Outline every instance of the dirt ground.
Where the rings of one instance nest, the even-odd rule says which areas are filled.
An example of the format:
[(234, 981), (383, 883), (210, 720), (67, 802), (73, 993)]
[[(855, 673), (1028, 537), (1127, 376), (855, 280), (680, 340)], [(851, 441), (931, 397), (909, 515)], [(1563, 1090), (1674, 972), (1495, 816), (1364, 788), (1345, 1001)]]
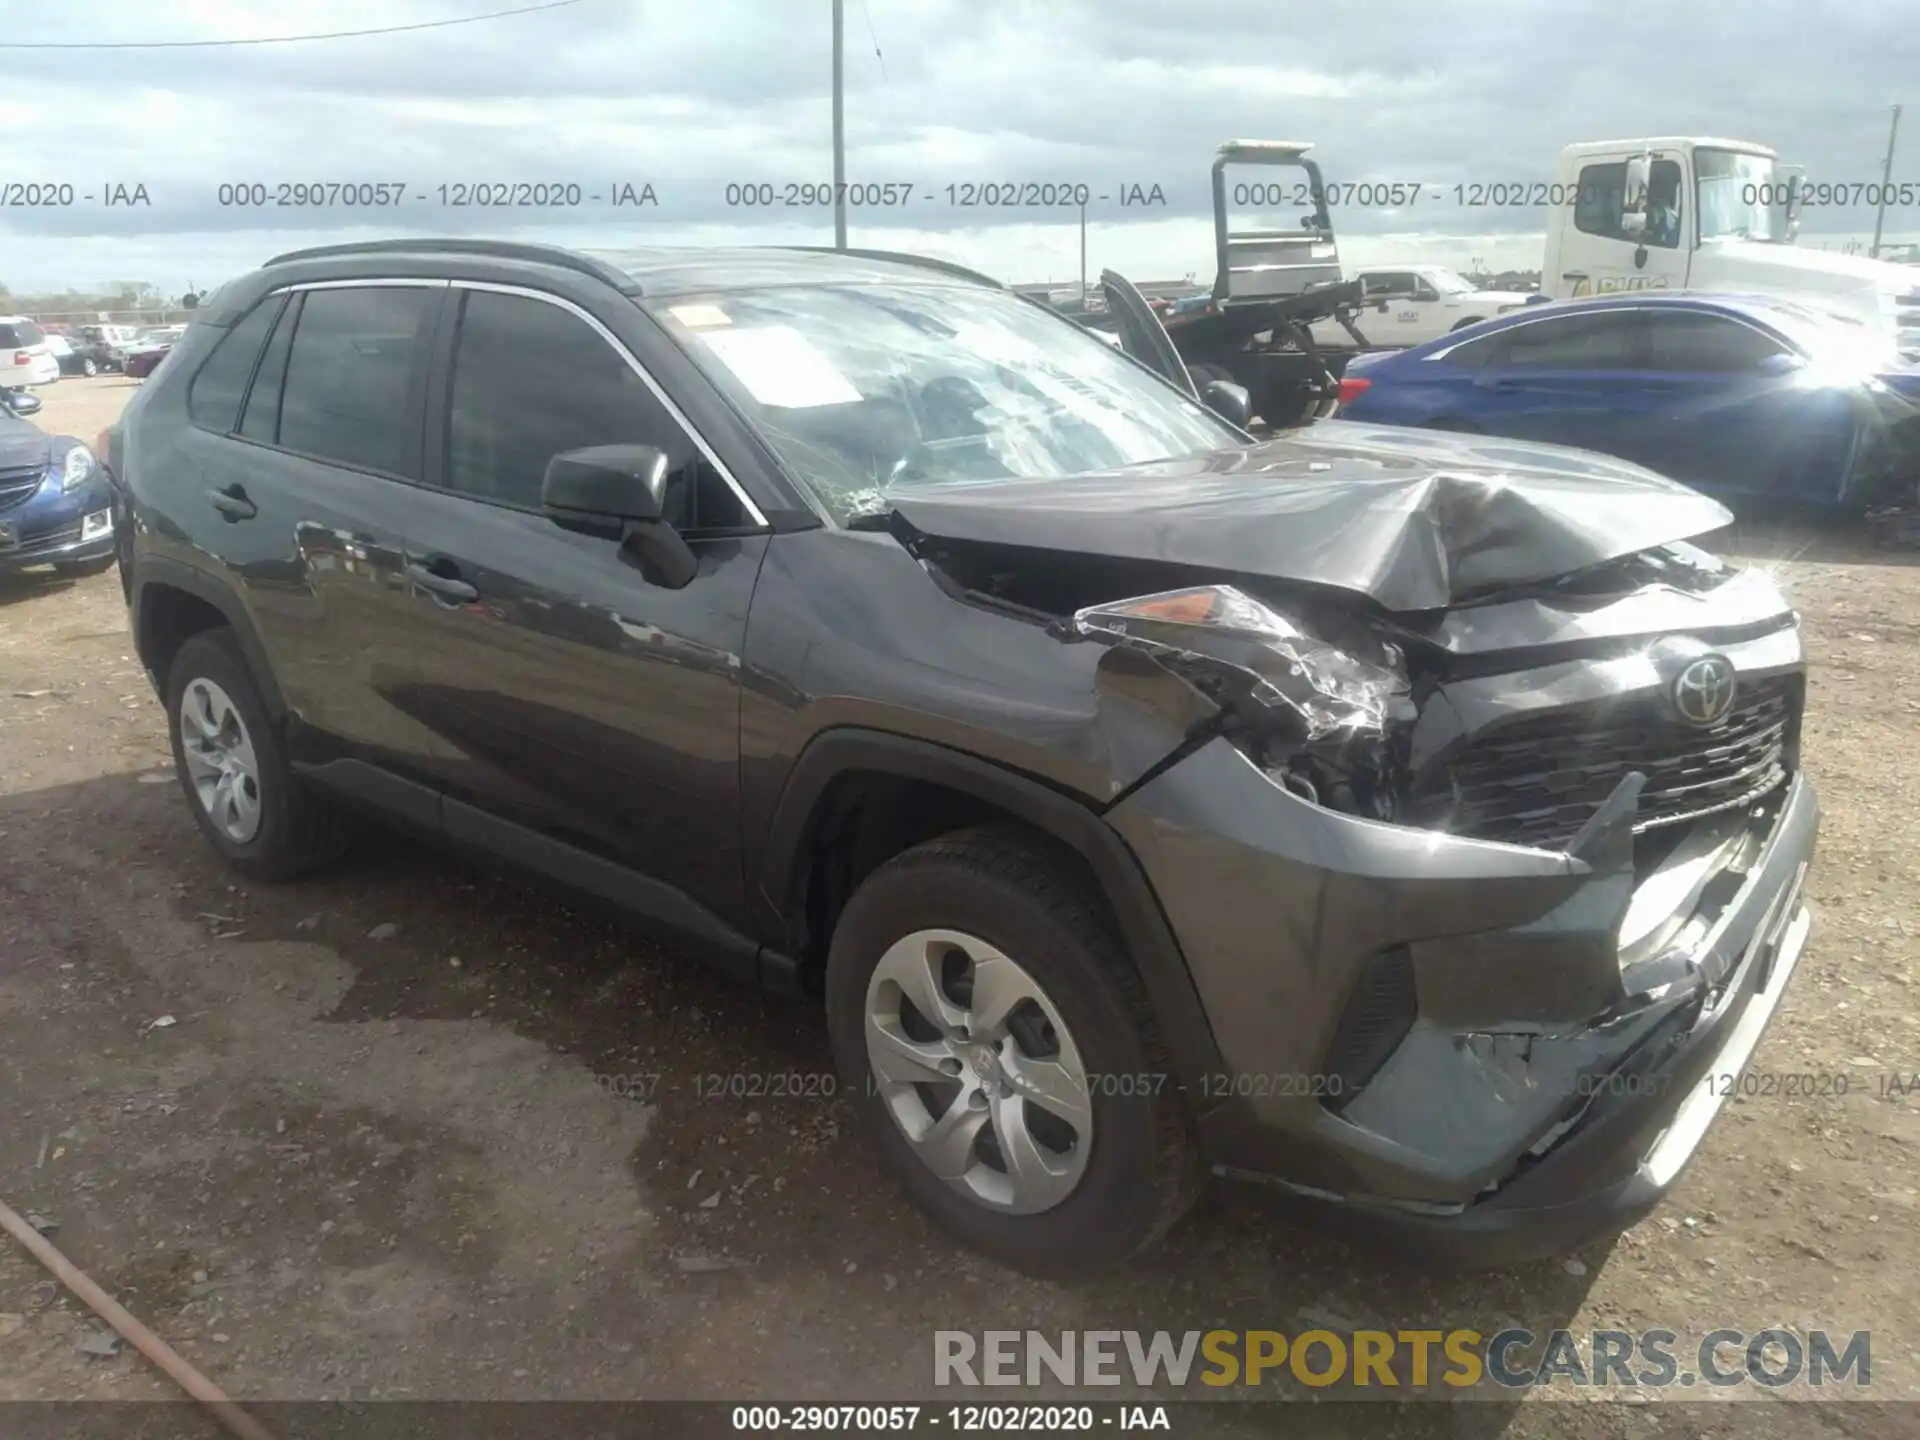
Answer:
[[(1450, 1275), (1345, 1239), (1252, 1193), (1216, 1187), (1164, 1245), (1128, 1272), (1066, 1287), (1025, 1280), (953, 1247), (903, 1202), (831, 1099), (709, 1099), (715, 1076), (830, 1070), (822, 1023), (557, 898), (395, 838), (373, 837), (338, 871), (282, 888), (238, 882), (201, 842), (170, 771), (161, 712), (133, 655), (116, 577), (0, 581), (0, 1200), (50, 1219), (64, 1252), (236, 1398), (497, 1398), (956, 1399), (931, 1387), (935, 1330), (1500, 1327), (1872, 1331), (1872, 1395), (1920, 1397), (1920, 1101), (1882, 1080), (1920, 1073), (1920, 845), (1920, 570), (1845, 533), (1770, 524), (1731, 538), (1730, 548), (1779, 568), (1805, 611), (1813, 659), (1806, 759), (1826, 805), (1809, 954), (1756, 1063), (1761, 1072), (1850, 1075), (1847, 1096), (1758, 1094), (1730, 1103), (1672, 1200), (1613, 1245), (1495, 1275)], [(85, 1355), (86, 1316), (20, 1248), (0, 1238), (0, 1400), (170, 1397), (172, 1387), (135, 1355)], [(1599, 1434), (1557, 1391), (1480, 1407), (1460, 1434)], [(133, 391), (133, 382), (106, 377), (49, 387), (40, 424), (91, 438)], [(1734, 1434), (1803, 1433), (1808, 1390), (1714, 1392), (1742, 1412)]]

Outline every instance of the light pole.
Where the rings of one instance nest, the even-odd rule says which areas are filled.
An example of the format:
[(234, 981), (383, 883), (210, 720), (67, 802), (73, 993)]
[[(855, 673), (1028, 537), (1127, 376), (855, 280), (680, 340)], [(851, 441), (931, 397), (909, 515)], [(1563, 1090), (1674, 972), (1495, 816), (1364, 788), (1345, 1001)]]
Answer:
[(1079, 206), (1080, 303), (1083, 310), (1087, 307), (1089, 300), (1087, 277), (1087, 243), (1086, 220), (1086, 202), (1082, 200)]
[(847, 231), (845, 197), (844, 100), (843, 48), (844, 30), (844, 0), (832, 0), (832, 124), (835, 249), (843, 251), (847, 248)]
[(1891, 120), (1888, 144), (1883, 169), (1883, 178), (1870, 257), (1875, 259), (1879, 257), (1888, 192), (1890, 184), (1898, 128), (1902, 107), (1897, 104), (1891, 107)]

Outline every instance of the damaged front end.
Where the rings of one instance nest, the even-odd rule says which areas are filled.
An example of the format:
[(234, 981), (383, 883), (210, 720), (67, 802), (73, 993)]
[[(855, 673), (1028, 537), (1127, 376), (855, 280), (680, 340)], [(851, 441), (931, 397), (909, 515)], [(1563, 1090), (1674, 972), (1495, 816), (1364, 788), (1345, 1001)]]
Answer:
[[(1703, 1067), (1733, 1060), (1725, 1037), (1750, 1007), (1769, 1016), (1806, 928), (1799, 901), (1818, 809), (1796, 763), (1801, 652), (1792, 614), (1765, 577), (1742, 577), (1697, 551), (1672, 549), (1630, 558), (1578, 585), (1504, 594), (1441, 615), (1301, 618), (1232, 584), (1196, 585), (1079, 608), (1061, 633), (1109, 645), (1095, 681), (1116, 708), (1170, 683), (1194, 692), (1186, 744), (1146, 771), (1108, 814), (1152, 874), (1191, 963), (1231, 1069), (1202, 1097), (1224, 1167), (1370, 1208), (1463, 1225), (1573, 1202), (1602, 1184), (1651, 1204), (1705, 1128), (1688, 1120), (1682, 1156), (1667, 1137), (1699, 1087)], [(1673, 710), (1679, 676), (1731, 686), (1720, 713), (1699, 724)], [(1661, 632), (1680, 615), (1697, 621), (1690, 637)]]
[(1189, 1096), (1216, 1168), (1457, 1235), (1513, 1231), (1518, 1251), (1553, 1249), (1652, 1205), (1691, 1153), (1728, 1088), (1701, 1089), (1706, 1078), (1744, 1065), (1792, 972), (1808, 922), (1799, 901), (1819, 811), (1798, 756), (1805, 664), (1797, 615), (1764, 571), (1734, 569), (1686, 542), (1728, 518), (1715, 504), (1643, 472), (1569, 451), (1539, 473), (1489, 472), (1469, 441), (1425, 434), (1388, 440), (1328, 425), (1327, 432), (1211, 460), (1205, 470), (983, 486), (899, 499), (885, 525), (950, 598), (1100, 656), (1057, 665), (1063, 692), (1088, 683), (1090, 708), (1060, 733), (1101, 780), (1085, 791), (1140, 864), (1183, 954), (1223, 1065)]
[(1324, 790), (1336, 809), (1390, 819), (1393, 812), (1389, 740), (1415, 718), (1402, 654), (1392, 643), (1377, 641), (1364, 659), (1321, 639), (1274, 608), (1230, 585), (1207, 585), (1086, 607), (1072, 615), (1073, 634), (1098, 638), (1148, 656), (1196, 689), (1219, 710), (1217, 732), (1230, 738), (1279, 783), (1315, 804)]

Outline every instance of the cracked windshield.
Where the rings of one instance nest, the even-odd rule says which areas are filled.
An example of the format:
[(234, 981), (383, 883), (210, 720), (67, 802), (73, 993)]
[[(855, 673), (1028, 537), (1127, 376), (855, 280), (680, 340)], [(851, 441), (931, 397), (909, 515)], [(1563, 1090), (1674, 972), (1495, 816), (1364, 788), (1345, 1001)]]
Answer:
[(885, 509), (889, 493), (906, 486), (1055, 477), (1101, 471), (1217, 448), (1239, 438), (1230, 428), (1107, 345), (1016, 296), (969, 287), (903, 286), (765, 288), (661, 303), (651, 307), (711, 378), (740, 406), (839, 524)]

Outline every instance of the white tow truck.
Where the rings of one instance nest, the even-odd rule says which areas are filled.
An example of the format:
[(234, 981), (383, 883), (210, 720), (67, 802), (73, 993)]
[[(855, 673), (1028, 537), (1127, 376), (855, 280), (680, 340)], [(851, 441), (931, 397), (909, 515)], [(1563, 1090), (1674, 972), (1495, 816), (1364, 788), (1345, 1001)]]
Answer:
[(1845, 316), (1886, 335), (1905, 355), (1920, 358), (1920, 274), (1911, 266), (1794, 245), (1807, 180), (1799, 167), (1781, 165), (1773, 149), (1755, 143), (1715, 138), (1669, 136), (1573, 144), (1562, 150), (1551, 192), (1541, 289), (1550, 298), (1664, 289), (1782, 295)]

